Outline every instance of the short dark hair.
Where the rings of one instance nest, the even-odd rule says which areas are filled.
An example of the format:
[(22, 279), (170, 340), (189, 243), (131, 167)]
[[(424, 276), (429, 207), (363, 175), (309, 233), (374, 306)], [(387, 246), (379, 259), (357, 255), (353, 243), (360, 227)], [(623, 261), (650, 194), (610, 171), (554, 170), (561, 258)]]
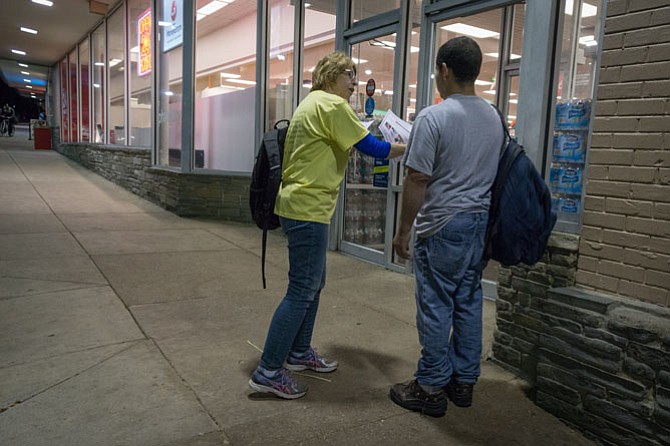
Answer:
[(460, 36), (449, 40), (440, 47), (436, 59), (436, 65), (439, 69), (443, 63), (452, 70), (456, 78), (457, 82), (462, 83), (474, 82), (477, 78), (480, 72), (482, 61), (482, 55), (480, 47), (475, 40), (466, 36)]

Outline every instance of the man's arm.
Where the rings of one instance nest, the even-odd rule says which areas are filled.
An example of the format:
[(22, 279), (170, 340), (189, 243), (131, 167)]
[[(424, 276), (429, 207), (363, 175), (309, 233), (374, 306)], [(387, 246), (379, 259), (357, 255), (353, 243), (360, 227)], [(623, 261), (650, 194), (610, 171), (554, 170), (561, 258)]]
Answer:
[(400, 223), (393, 242), (396, 254), (401, 258), (408, 259), (410, 256), (409, 242), (413, 223), (419, 211), (425, 200), (425, 195), (430, 176), (417, 171), (408, 167), (408, 173), (404, 179)]

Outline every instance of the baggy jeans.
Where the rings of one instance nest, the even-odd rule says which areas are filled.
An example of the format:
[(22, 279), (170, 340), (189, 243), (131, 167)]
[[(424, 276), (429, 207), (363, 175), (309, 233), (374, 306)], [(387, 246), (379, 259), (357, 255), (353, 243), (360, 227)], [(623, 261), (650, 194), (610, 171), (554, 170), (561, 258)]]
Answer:
[(484, 265), (482, 259), (488, 216), (487, 212), (457, 214), (438, 232), (426, 238), (417, 238), (414, 245), (414, 267), (416, 288), (417, 326), (422, 352), (415, 377), (419, 383), (428, 386), (443, 387), (453, 378), (459, 383), (475, 384), (480, 374), (480, 359), (482, 347), (482, 299), (481, 276)]
[(329, 225), (320, 223), (280, 218), (282, 228), (288, 238), (289, 260), (289, 282), (286, 294), (273, 315), (260, 363), (261, 367), (267, 370), (276, 370), (282, 367), (289, 353), (303, 353), (309, 350), (321, 292), (325, 285), (327, 252)]

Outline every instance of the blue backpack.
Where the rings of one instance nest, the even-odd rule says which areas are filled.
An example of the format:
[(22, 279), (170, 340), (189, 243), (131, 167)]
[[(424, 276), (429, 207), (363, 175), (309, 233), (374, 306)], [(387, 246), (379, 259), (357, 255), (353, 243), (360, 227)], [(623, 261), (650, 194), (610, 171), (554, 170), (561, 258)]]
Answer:
[(510, 134), (504, 118), (496, 107), (504, 129), (505, 137), (501, 149), (502, 155), (499, 162), (496, 178), (493, 185), (489, 221), (486, 238), (484, 256), (486, 260), (491, 259), (498, 261), (504, 266), (512, 266), (521, 263), (532, 265), (538, 262), (543, 256), (547, 246), (548, 240), (557, 220), (557, 215), (552, 205), (550, 192), (545, 182), (521, 146)]

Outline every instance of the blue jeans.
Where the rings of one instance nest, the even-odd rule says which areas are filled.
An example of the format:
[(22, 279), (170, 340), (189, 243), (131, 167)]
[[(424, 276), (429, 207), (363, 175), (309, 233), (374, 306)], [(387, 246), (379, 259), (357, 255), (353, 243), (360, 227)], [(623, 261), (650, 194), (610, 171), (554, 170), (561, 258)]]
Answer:
[(432, 236), (416, 239), (413, 253), (416, 290), (417, 326), (422, 352), (415, 377), (423, 385), (441, 387), (445, 385), (453, 378), (459, 383), (475, 384), (480, 374), (480, 362), (482, 338), (482, 299), (481, 276), (484, 265), (482, 258), (488, 216), (487, 212), (458, 214), (439, 231)]
[(286, 294), (274, 313), (269, 329), (263, 353), (261, 357), (260, 366), (267, 370), (276, 370), (282, 367), (289, 353), (303, 353), (309, 350), (321, 292), (325, 285), (327, 252), (329, 225), (320, 223), (295, 220), (286, 218), (280, 218), (282, 228), (288, 238), (289, 260), (289, 282)]

